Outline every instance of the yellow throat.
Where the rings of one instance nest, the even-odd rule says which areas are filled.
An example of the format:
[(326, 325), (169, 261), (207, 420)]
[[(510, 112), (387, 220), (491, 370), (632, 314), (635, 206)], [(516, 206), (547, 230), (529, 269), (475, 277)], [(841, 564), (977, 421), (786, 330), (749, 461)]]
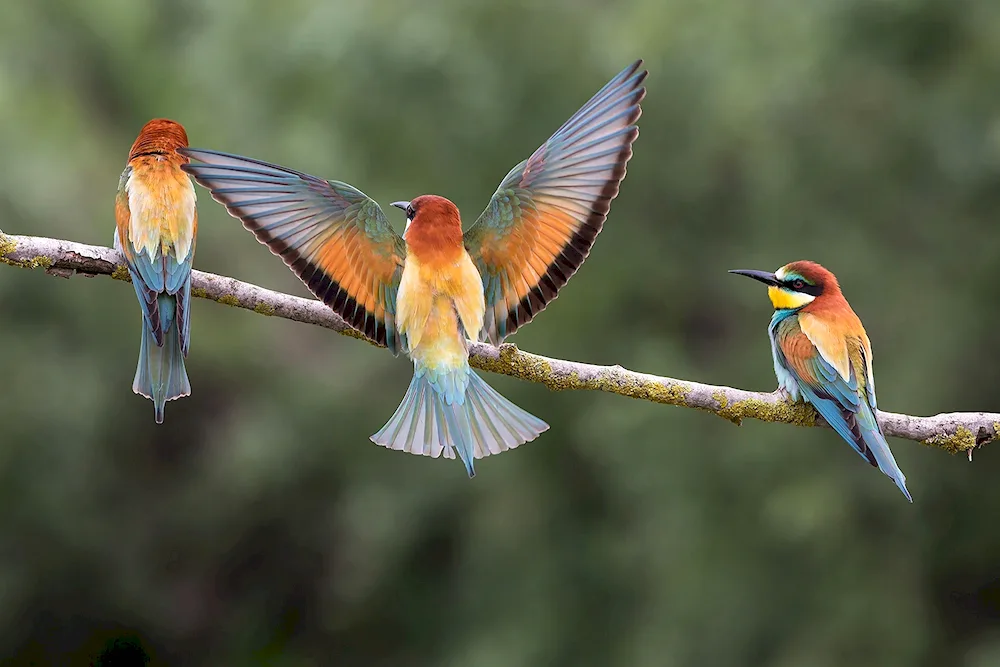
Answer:
[(776, 310), (787, 309), (796, 309), (804, 306), (814, 300), (815, 296), (800, 292), (795, 292), (776, 286), (768, 286), (768, 295), (773, 306)]

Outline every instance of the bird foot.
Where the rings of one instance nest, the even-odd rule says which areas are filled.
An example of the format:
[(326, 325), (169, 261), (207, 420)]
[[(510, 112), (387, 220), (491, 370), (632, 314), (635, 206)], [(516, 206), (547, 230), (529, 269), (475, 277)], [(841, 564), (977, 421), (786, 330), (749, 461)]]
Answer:
[(775, 392), (781, 401), (789, 403), (795, 403), (794, 399), (789, 391), (782, 386), (778, 386)]

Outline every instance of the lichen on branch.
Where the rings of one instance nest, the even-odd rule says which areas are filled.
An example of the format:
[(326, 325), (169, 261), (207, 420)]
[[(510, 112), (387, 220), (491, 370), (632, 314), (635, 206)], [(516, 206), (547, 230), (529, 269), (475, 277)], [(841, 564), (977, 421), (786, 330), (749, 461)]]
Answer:
[[(738, 425), (746, 418), (806, 427), (827, 425), (808, 404), (790, 402), (778, 392), (753, 392), (636, 372), (617, 366), (602, 366), (545, 357), (522, 351), (512, 344), (504, 344), (497, 348), (486, 343), (469, 341), (470, 364), (479, 369), (545, 385), (553, 390), (585, 390), (600, 391), (668, 405), (694, 408), (712, 413)], [(195, 270), (192, 274), (192, 295), (270, 316), (324, 327), (377, 346), (321, 302), (274, 291), (228, 277)], [(76, 274), (107, 275), (119, 280), (129, 281), (129, 274), (119, 253), (115, 249), (40, 237), (5, 235), (0, 231), (0, 264), (21, 268), (40, 269), (51, 275), (66, 277)], [(916, 441), (954, 453), (967, 452), (1000, 437), (1000, 414), (975, 412), (942, 414), (924, 417), (878, 411), (878, 417), (886, 435)]]

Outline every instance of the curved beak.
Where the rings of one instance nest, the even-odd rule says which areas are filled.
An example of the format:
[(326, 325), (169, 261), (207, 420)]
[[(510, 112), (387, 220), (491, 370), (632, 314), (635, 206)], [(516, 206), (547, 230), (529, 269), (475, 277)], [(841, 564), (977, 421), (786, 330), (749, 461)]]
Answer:
[(406, 201), (398, 201), (391, 203), (391, 206), (398, 208), (405, 211), (408, 207), (410, 202)]
[(768, 285), (777, 286), (779, 283), (774, 273), (770, 272), (755, 270), (730, 270), (729, 273), (740, 275), (752, 278)]

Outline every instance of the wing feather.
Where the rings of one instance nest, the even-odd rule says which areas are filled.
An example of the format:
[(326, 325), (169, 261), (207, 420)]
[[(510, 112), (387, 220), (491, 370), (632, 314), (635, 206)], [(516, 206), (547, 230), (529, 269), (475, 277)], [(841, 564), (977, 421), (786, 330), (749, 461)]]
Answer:
[(640, 117), (646, 71), (640, 71), (641, 59), (618, 74), (552, 135), (529, 159), (514, 167), (503, 180), (483, 214), (465, 234), (465, 244), (482, 277), (486, 299), (486, 312), (480, 338), (497, 344), (542, 311), (586, 259), (610, 209), (610, 202), (617, 196), (638, 132), (635, 122)]
[(873, 466), (879, 466), (876, 454), (871, 448), (866, 432), (881, 432), (872, 408), (865, 396), (866, 376), (856, 365), (849, 366), (847, 378), (828, 361), (801, 327), (801, 316), (786, 319), (775, 331), (779, 360), (795, 377), (803, 394), (837, 433), (844, 439), (866, 460)]
[(218, 201), (297, 275), (313, 294), (340, 315), (353, 327), (397, 354), (403, 345), (395, 325), (395, 294), (399, 284), (405, 255), (405, 243), (392, 229), (377, 203), (347, 183), (326, 180), (262, 161), (209, 150), (185, 148), (178, 151), (197, 161), (182, 166)]

